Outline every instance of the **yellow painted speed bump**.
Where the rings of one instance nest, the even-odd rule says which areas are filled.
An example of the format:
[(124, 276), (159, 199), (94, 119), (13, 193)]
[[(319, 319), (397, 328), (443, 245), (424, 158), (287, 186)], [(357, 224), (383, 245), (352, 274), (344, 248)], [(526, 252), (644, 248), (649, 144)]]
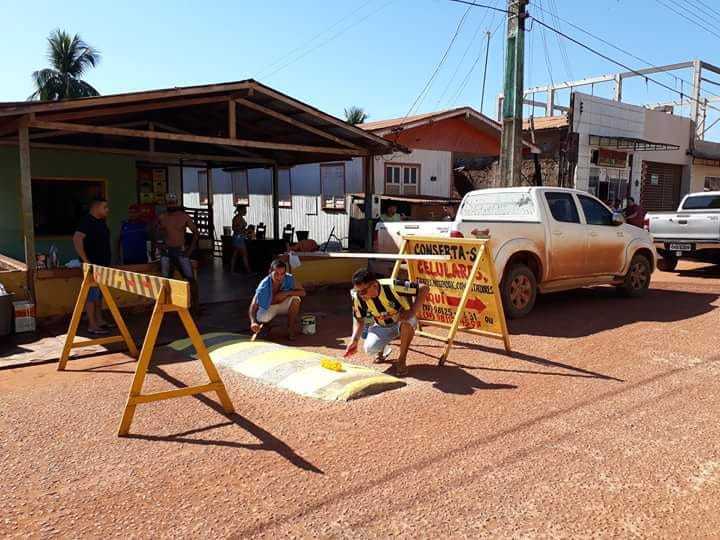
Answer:
[[(262, 341), (250, 341), (249, 337), (240, 334), (228, 333), (209, 333), (202, 336), (214, 364), (220, 369), (228, 369), (290, 391), (309, 397), (326, 400), (338, 400), (345, 401), (405, 386), (406, 383), (402, 380), (367, 367), (343, 362), (335, 358), (305, 350)], [(195, 350), (189, 338), (170, 343), (168, 347), (185, 355), (194, 356)]]

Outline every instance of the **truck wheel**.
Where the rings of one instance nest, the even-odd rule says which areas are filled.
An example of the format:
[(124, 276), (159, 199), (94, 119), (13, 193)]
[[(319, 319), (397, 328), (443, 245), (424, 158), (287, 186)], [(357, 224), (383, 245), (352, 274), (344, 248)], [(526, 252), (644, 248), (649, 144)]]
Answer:
[(678, 258), (674, 255), (670, 253), (665, 252), (662, 256), (657, 262), (657, 268), (662, 271), (671, 272), (675, 270), (678, 264)]
[(635, 255), (632, 259), (627, 273), (622, 284), (618, 286), (619, 292), (625, 296), (630, 297), (639, 297), (644, 295), (649, 287), (651, 275), (651, 266), (646, 256), (640, 255)]
[(501, 284), (501, 293), (505, 314), (512, 319), (523, 317), (530, 313), (534, 306), (537, 294), (537, 282), (534, 274), (525, 264), (516, 264), (507, 270)]

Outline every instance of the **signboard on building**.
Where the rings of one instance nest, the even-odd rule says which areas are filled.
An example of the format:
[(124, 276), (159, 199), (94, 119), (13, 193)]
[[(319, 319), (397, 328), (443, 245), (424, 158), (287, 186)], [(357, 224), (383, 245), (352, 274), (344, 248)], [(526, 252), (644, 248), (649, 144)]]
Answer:
[(627, 167), (627, 158), (628, 154), (625, 152), (610, 150), (602, 148), (593, 151), (591, 162), (596, 165), (604, 167), (623, 168)]

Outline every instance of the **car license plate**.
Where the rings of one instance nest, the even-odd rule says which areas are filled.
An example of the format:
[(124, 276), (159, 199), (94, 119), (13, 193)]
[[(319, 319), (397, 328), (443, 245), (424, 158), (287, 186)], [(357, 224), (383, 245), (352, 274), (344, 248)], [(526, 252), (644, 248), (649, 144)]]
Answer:
[(669, 247), (670, 251), (692, 251), (693, 246), (691, 245), (693, 244), (679, 243), (671, 243)]

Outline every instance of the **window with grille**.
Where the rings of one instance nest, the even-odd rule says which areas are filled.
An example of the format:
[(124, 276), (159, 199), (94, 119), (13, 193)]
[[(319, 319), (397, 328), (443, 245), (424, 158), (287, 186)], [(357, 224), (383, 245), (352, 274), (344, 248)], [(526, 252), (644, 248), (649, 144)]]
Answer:
[(344, 210), (346, 194), (345, 187), (345, 164), (342, 163), (338, 164), (324, 164), (320, 166), (322, 199), (322, 207), (326, 210)]
[(710, 176), (705, 176), (704, 189), (706, 191), (720, 191), (720, 177)]
[(249, 198), (249, 190), (247, 170), (236, 170), (231, 172), (231, 177), (233, 197), (233, 201), (234, 205), (248, 206), (250, 201)]
[(420, 174), (420, 165), (386, 163), (385, 168), (385, 194), (393, 195), (416, 195), (420, 194), (419, 184)]

